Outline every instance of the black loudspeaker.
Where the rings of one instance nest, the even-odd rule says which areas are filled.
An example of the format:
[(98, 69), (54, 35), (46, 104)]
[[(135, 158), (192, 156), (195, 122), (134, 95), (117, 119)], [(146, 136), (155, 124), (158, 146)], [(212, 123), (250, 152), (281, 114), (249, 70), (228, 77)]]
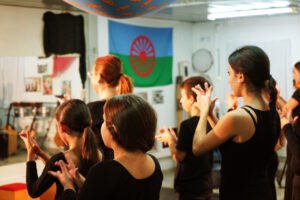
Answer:
[(0, 159), (3, 159), (8, 157), (8, 134), (4, 132), (0, 132)]

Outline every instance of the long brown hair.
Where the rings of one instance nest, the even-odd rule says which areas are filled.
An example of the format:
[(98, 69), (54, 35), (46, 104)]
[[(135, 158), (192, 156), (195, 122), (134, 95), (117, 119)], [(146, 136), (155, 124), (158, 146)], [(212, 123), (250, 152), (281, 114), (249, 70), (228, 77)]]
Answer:
[(92, 124), (91, 115), (89, 109), (84, 102), (78, 99), (72, 99), (65, 102), (59, 106), (56, 112), (56, 121), (68, 127), (71, 131), (67, 133), (75, 136), (82, 138), (82, 153), (81, 158), (79, 164), (79, 169), (83, 169), (88, 166), (87, 163), (95, 163), (99, 161), (99, 159), (96, 141), (95, 135), (91, 128), (91, 122)]
[(117, 56), (113, 55), (109, 55), (101, 57), (100, 57), (96, 59), (94, 66), (95, 66), (95, 72), (100, 74), (102, 78), (109, 86), (114, 87), (119, 86), (118, 90), (118, 94), (121, 94), (132, 93), (133, 89), (132, 79), (128, 76), (124, 74), (123, 75), (122, 63), (120, 59)]

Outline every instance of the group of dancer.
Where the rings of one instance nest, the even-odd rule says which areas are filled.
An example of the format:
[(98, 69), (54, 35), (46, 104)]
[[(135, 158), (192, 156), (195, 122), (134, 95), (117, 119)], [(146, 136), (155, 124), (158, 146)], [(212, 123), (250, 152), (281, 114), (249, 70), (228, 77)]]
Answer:
[[(228, 81), (235, 97), (243, 98), (244, 106), (236, 107), (219, 119), (213, 114), (214, 105), (216, 98), (211, 99), (213, 87), (202, 77), (198, 76), (189, 78), (181, 84), (181, 103), (183, 108), (191, 117), (181, 123), (178, 135), (171, 129), (164, 127), (156, 139), (168, 144), (173, 158), (178, 164), (175, 179), (175, 188), (179, 195), (179, 200), (195, 199), (208, 200), (212, 199), (212, 180), (211, 173), (213, 156), (212, 151), (218, 147), (222, 154), (221, 171), (221, 180), (219, 196), (220, 200), (272, 200), (276, 199), (276, 192), (274, 179), (278, 164), (278, 160), (275, 149), (280, 138), (280, 134), (283, 130), (288, 142), (288, 165), (285, 200), (295, 199), (299, 198), (300, 185), (299, 162), (300, 156), (299, 127), (297, 119), (292, 117), (297, 116), (300, 111), (300, 90), (296, 92), (288, 102), (284, 102), (282, 98), (278, 98), (276, 83), (270, 73), (270, 65), (269, 58), (263, 50), (255, 46), (245, 46), (233, 52), (228, 58)], [(26, 181), (29, 194), (33, 197), (38, 197), (55, 182), (57, 186), (56, 199), (159, 199), (159, 195), (163, 178), (159, 163), (155, 157), (147, 153), (154, 145), (156, 132), (157, 116), (151, 105), (141, 98), (132, 94), (133, 86), (129, 77), (123, 74), (121, 61), (115, 56), (109, 55), (97, 59), (90, 75), (91, 81), (95, 90), (99, 95), (99, 101), (86, 104), (80, 100), (71, 99), (66, 101), (59, 106), (56, 112), (56, 122), (58, 133), (65, 144), (69, 147), (67, 151), (55, 155), (50, 158), (41, 150), (27, 130), (23, 130), (20, 134), (26, 145), (28, 152)], [(36, 156), (40, 156), (46, 165), (42, 173), (38, 178), (35, 161)], [(300, 82), (300, 70), (295, 66), (294, 78), (296, 87)]]

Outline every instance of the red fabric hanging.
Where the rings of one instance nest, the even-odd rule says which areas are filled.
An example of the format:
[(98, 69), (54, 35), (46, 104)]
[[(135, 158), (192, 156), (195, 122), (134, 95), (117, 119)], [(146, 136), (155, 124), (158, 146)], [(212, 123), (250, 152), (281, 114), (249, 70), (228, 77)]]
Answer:
[(69, 67), (74, 58), (75, 57), (54, 57), (53, 60), (53, 77), (55, 77), (60, 73), (61, 73)]

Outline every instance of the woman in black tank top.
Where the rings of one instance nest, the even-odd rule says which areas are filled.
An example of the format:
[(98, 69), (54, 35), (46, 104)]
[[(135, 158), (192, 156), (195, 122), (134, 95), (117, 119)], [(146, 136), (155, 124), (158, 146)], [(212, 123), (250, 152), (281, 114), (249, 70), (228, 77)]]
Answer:
[[(235, 110), (226, 114), (223, 118), (218, 121), (214, 116), (209, 115), (212, 87), (205, 86), (205, 88), (197, 86), (193, 89), (197, 96), (197, 105), (201, 112), (200, 117), (193, 141), (193, 152), (197, 155), (201, 155), (206, 152), (219, 146), (222, 154), (220, 195), (220, 200), (254, 200), (272, 200), (276, 198), (276, 194), (271, 185), (268, 172), (270, 164), (274, 158), (274, 150), (280, 131), (280, 120), (275, 107), (277, 92), (274, 82), (270, 78), (270, 66), (268, 57), (263, 50), (255, 46), (246, 46), (237, 50), (230, 55), (228, 69), (229, 77), (228, 81), (235, 96), (242, 97), (246, 106)], [(205, 134), (207, 118), (213, 119), (216, 124), (212, 130), (207, 134)], [(263, 89), (269, 91), (270, 99), (269, 103), (263, 98), (262, 93)]]
[[(288, 125), (289, 126), (282, 126), (287, 139), (287, 169), (286, 174), (285, 189), (284, 200), (294, 200), (300, 198), (300, 158), (298, 152), (300, 148), (300, 144), (299, 140), (300, 136), (300, 120), (298, 119), (292, 126)], [(290, 99), (286, 103), (280, 96), (278, 103), (281, 110), (287, 114), (287, 111), (292, 111), (292, 117), (294, 118), (300, 116), (300, 62), (297, 62), (293, 68), (293, 79), (295, 91)], [(288, 122), (284, 121), (284, 125)]]

